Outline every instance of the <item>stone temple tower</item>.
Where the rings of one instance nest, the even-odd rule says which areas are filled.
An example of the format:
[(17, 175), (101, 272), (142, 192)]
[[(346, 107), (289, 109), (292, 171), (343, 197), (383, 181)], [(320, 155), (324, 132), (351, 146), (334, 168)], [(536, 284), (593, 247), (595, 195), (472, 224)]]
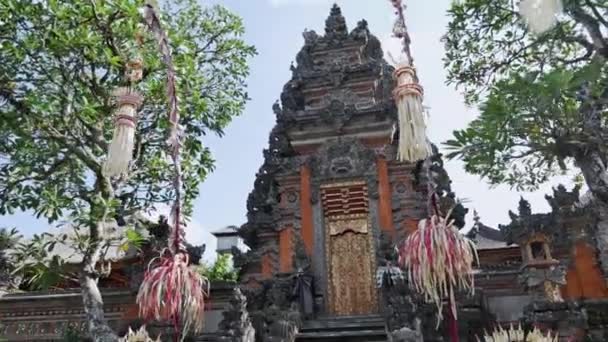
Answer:
[[(251, 251), (234, 259), (241, 268), (242, 285), (248, 295), (249, 307), (258, 335), (265, 331), (271, 334), (281, 323), (276, 322), (299, 310), (304, 320), (314, 317), (371, 316), (380, 314), (379, 270), (390, 264), (394, 245), (426, 215), (426, 174), (424, 165), (396, 162), (395, 127), (397, 112), (392, 95), (393, 83), (393, 69), (384, 59), (379, 40), (369, 32), (367, 21), (361, 20), (350, 33), (339, 7), (334, 5), (326, 22), (324, 36), (308, 30), (303, 33), (304, 45), (296, 58), (296, 65), (291, 67), (292, 77), (284, 87), (281, 98), (273, 107), (277, 123), (270, 134), (269, 147), (264, 152), (264, 163), (260, 168), (247, 202), (248, 220), (239, 230)], [(295, 294), (301, 287), (310, 288), (310, 294)], [(294, 286), (299, 282), (306, 286)]]

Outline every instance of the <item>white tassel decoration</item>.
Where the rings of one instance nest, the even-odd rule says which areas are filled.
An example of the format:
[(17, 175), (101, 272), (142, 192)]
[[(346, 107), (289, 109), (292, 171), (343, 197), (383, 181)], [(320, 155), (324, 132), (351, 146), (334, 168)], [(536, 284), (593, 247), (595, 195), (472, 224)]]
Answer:
[[(483, 342), (501, 342), (524, 341), (525, 333), (520, 324), (516, 329), (511, 325), (509, 329), (505, 329), (500, 326), (496, 327), (491, 333), (486, 332), (483, 337)], [(535, 327), (532, 331), (529, 331), (526, 337), (526, 341), (533, 342), (557, 342), (559, 338), (559, 334), (552, 335), (551, 331), (546, 334)], [(479, 337), (477, 337), (477, 341), (480, 341)]]
[(540, 34), (552, 28), (557, 22), (557, 16), (561, 13), (563, 9), (561, 0), (522, 0), (519, 4), (519, 12), (528, 26), (530, 30), (536, 34)]
[(136, 123), (136, 113), (144, 98), (139, 93), (127, 88), (120, 88), (114, 93), (117, 98), (118, 109), (115, 122), (116, 126), (108, 152), (108, 156), (103, 168), (104, 175), (109, 177), (127, 174), (128, 170), (133, 154)]
[(397, 86), (393, 93), (397, 106), (399, 118), (399, 139), (398, 154), (397, 158), (399, 161), (414, 162), (428, 158), (432, 153), (431, 147), (427, 139), (423, 104), (422, 106), (423, 89), (417, 82), (416, 73), (414, 68), (405, 63), (399, 63), (394, 73), (394, 75), (397, 80)]

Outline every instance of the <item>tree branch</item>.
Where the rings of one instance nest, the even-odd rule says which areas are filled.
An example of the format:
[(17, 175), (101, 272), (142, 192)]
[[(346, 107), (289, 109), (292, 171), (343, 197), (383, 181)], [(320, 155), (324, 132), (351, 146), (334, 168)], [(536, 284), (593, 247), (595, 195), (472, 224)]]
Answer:
[(578, 6), (574, 6), (572, 9), (572, 13), (573, 17), (583, 25), (592, 40), (593, 44), (597, 51), (601, 53), (606, 57), (608, 57), (608, 50), (606, 46), (606, 42), (602, 34), (601, 30), (597, 21), (590, 15), (585, 12), (582, 8)]
[(603, 15), (600, 13), (599, 12), (594, 4), (589, 0), (585, 0), (585, 2), (591, 9), (591, 10), (595, 16), (598, 21), (607, 28), (608, 28), (608, 21), (605, 20)]

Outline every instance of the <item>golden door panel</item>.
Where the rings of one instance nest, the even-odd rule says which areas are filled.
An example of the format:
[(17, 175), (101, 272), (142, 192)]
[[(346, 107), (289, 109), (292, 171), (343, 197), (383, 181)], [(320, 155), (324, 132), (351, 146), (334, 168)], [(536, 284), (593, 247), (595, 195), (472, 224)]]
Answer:
[(366, 219), (353, 220), (328, 222), (328, 232), (326, 236), (329, 240), (327, 245), (328, 249), (329, 293), (328, 304), (330, 313), (337, 315), (359, 315), (377, 312), (377, 302), (373, 279), (373, 249)]

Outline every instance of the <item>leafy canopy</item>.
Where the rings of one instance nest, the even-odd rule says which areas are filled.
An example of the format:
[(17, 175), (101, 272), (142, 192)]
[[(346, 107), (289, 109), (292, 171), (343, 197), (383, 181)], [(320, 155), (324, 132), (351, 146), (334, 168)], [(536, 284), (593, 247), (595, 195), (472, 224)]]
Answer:
[[(481, 114), (466, 129), (455, 131), (453, 138), (445, 143), (451, 150), (449, 158), (463, 158), (467, 172), (480, 175), (494, 184), (506, 183), (521, 189), (534, 189), (540, 184), (566, 169), (570, 160), (576, 160), (591, 149), (605, 155), (604, 136), (605, 107), (608, 99), (608, 68), (605, 61), (608, 56), (608, 4), (601, 0), (565, 0), (563, 13), (557, 26), (544, 34), (536, 35), (528, 31), (510, 0), (469, 0), (453, 5), (449, 13), (451, 19), (445, 39), (446, 54), (444, 61), (448, 71), (448, 83), (457, 85), (464, 91), (468, 104), (478, 106)], [(582, 109), (591, 106), (601, 112), (602, 119), (591, 122)]]
[(223, 253), (225, 254), (219, 254), (215, 262), (211, 265), (203, 264), (199, 266), (198, 271), (210, 281), (227, 281), (236, 282), (238, 277), (238, 270), (233, 267), (232, 255)]
[[(107, 213), (120, 217), (170, 201), (172, 197), (170, 160), (166, 152), (167, 108), (165, 92), (165, 72), (153, 37), (138, 27), (143, 0), (97, 0), (45, 1), (16, 0), (0, 3), (0, 150), (0, 216), (17, 210), (30, 210), (52, 222), (66, 217), (77, 226), (86, 225), (91, 227)], [(247, 63), (256, 50), (242, 40), (244, 29), (241, 19), (222, 7), (203, 8), (196, 0), (179, 0), (163, 10), (163, 20), (172, 45), (178, 77), (178, 94), (181, 98), (181, 120), (185, 133), (182, 159), (187, 212), (191, 210), (192, 199), (197, 195), (198, 185), (212, 168), (213, 162), (208, 149), (203, 146), (203, 138), (207, 133), (223, 134), (223, 130), (233, 117), (240, 114), (248, 97), (244, 89), (249, 70)], [(112, 90), (124, 84), (125, 63), (138, 54), (144, 60), (144, 78), (139, 87), (146, 99), (138, 115), (134, 160), (129, 178), (108, 180), (102, 175), (101, 169), (113, 132), (113, 115)], [(136, 39), (138, 32), (143, 32), (144, 45), (137, 48)]]

